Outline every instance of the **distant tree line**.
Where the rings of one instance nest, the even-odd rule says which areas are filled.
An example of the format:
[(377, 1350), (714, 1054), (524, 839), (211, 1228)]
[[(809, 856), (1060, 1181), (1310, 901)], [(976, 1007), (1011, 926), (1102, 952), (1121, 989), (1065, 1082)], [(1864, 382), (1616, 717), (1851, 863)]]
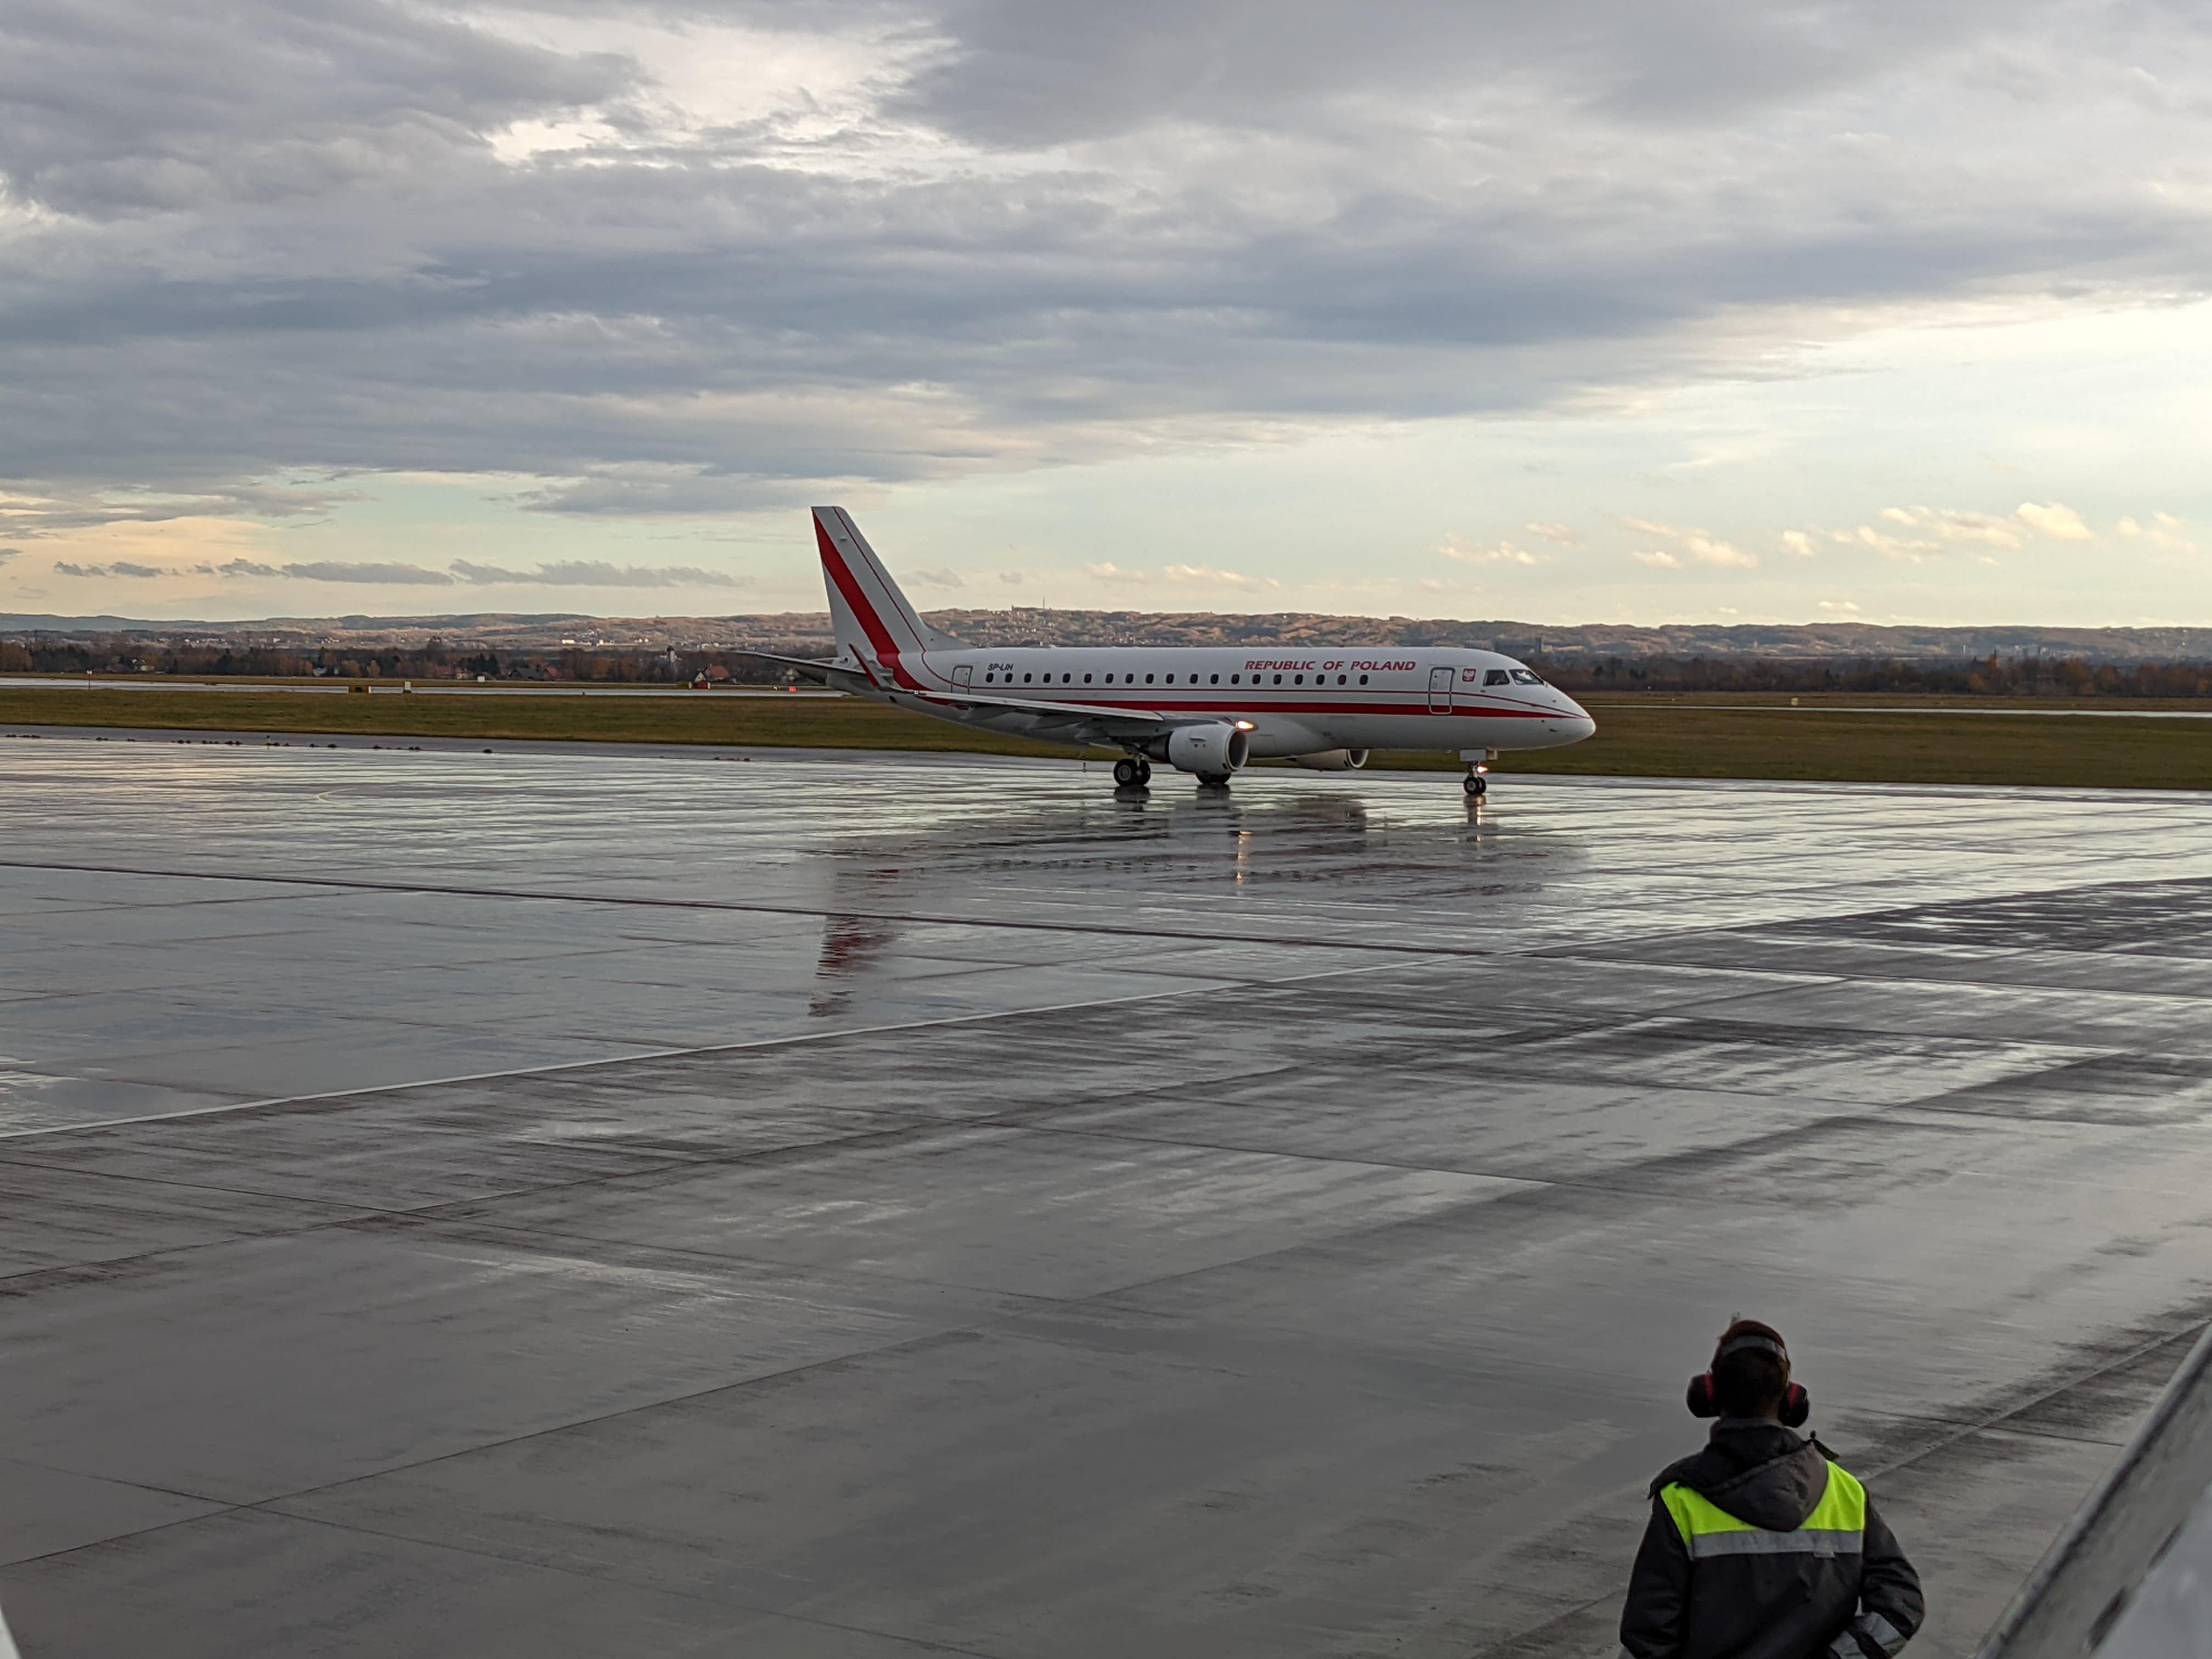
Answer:
[[(474, 679), (599, 684), (783, 683), (783, 670), (726, 650), (600, 647), (503, 652), (453, 647), (434, 638), (418, 647), (334, 646), (298, 648), (116, 635), (0, 641), (0, 673), (98, 674), (142, 673), (195, 677), (309, 677), (373, 680)], [(2110, 663), (2079, 658), (2000, 657), (1959, 660), (1721, 657), (1534, 655), (1528, 659), (1548, 678), (1570, 691), (1850, 693), (1922, 693), (1965, 696), (2212, 698), (2212, 662)]]
[(0, 641), (0, 673), (94, 674), (141, 673), (189, 677), (324, 678), (374, 680), (569, 681), (615, 684), (687, 684), (704, 675), (713, 683), (780, 684), (785, 676), (771, 665), (725, 651), (568, 647), (552, 651), (502, 652), (450, 647), (434, 638), (419, 647), (338, 646), (309, 648), (155, 640), (137, 635)]
[(2212, 696), (2212, 662), (2114, 664), (2076, 658), (1992, 657), (1963, 660), (1826, 659), (1657, 656), (1531, 659), (1547, 678), (1570, 691), (1717, 691), (1811, 693), (1923, 693), (1966, 696), (2021, 696), (2191, 698)]

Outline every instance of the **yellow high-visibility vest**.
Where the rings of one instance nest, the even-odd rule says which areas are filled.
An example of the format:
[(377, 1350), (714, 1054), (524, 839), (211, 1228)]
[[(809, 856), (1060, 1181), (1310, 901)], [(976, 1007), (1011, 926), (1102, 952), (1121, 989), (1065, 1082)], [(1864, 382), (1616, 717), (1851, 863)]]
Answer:
[(1819, 1503), (1797, 1528), (1785, 1532), (1757, 1528), (1723, 1510), (1699, 1493), (1678, 1483), (1668, 1485), (1660, 1494), (1692, 1560), (1726, 1555), (1805, 1553), (1824, 1556), (1857, 1555), (1863, 1552), (1867, 1506), (1865, 1488), (1856, 1478), (1838, 1465), (1828, 1464), (1826, 1489)]

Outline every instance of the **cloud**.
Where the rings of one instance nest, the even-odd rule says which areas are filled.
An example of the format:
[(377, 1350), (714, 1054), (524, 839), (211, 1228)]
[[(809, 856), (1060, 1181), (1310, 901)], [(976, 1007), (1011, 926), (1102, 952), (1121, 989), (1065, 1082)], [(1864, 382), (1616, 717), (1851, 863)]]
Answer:
[(1636, 550), (1630, 556), (1638, 562), (1652, 568), (1668, 569), (1682, 568), (1680, 560), (1672, 554), (1662, 550)]
[(159, 568), (126, 561), (116, 561), (105, 565), (87, 565), (57, 561), (52, 567), (57, 574), (82, 579), (125, 578), (137, 580), (157, 579), (171, 573)]
[[(1976, 544), (2004, 550), (2018, 550), (2035, 537), (2074, 541), (2094, 539), (2094, 534), (2076, 511), (2062, 504), (2025, 502), (2009, 514), (1998, 515), (1972, 510), (1919, 505), (1882, 507), (1876, 517), (1905, 534), (1863, 524), (1851, 530), (1832, 532), (1832, 539), (1842, 544), (1871, 549), (1887, 557), (1918, 564), (1945, 543)], [(1975, 562), (1993, 566), (1996, 560), (1978, 555)], [(2124, 526), (2136, 521), (2124, 519), (2119, 533), (2130, 533)]]
[(1028, 580), (1024, 572), (1018, 571), (1003, 571), (998, 574), (998, 579), (1001, 583), (1012, 586), (1018, 586), (1022, 585)]
[(22, 550), (14, 547), (0, 547), (0, 565), (3, 565), (19, 556)]
[(908, 569), (905, 574), (908, 580), (918, 585), (949, 589), (963, 589), (966, 583), (954, 569), (948, 566), (935, 568), (921, 567)]
[(1580, 545), (1583, 539), (1583, 536), (1571, 526), (1562, 523), (1548, 521), (1529, 521), (1522, 526), (1527, 532), (1541, 538), (1563, 545)]
[(1868, 548), (1887, 558), (1911, 563), (1923, 562), (1927, 554), (1939, 550), (1939, 544), (1930, 540), (1895, 536), (1863, 524), (1853, 530), (1832, 532), (1832, 539), (1839, 544)]
[(2075, 283), (2112, 309), (2192, 290), (2212, 251), (2201, 200), (2143, 160), (2195, 154), (2208, 76), (2189, 9), (2023, 3), (1723, 9), (1694, 3), (1348, 9), (1323, 1), (815, 0), (805, 5), (228, 5), (27, 0), (9, 10), (0, 67), (1, 453), (42, 528), (171, 517), (313, 515), (380, 474), (503, 476), (530, 509), (574, 515), (720, 513), (798, 503), (817, 489), (1070, 465), (1277, 430), (1580, 408), (1593, 396), (1747, 370), (1894, 318), (1966, 316)]
[(2046, 504), (2023, 502), (2016, 508), (2014, 516), (2021, 522), (2042, 535), (2055, 539), (2080, 541), (2094, 540), (2094, 533), (2074, 509), (2056, 502)]
[[(1174, 564), (1163, 567), (1162, 579), (1169, 583), (1182, 586), (1226, 586), (1248, 591), (1261, 591), (1279, 586), (1279, 583), (1274, 579), (1261, 578), (1231, 570), (1204, 566)], [(1085, 567), (1096, 572), (1097, 567)]]
[(1824, 599), (1818, 602), (1818, 607), (1822, 612), (1838, 616), (1857, 616), (1861, 608), (1854, 602), (1844, 600), (1831, 600)]
[(2026, 512), (2015, 518), (2001, 517), (1972, 511), (1917, 505), (1907, 507), (1884, 507), (1878, 516), (1889, 522), (1923, 532), (1931, 532), (1943, 541), (1974, 543), (2012, 550), (2024, 545)]
[(1143, 571), (1125, 569), (1110, 562), (1097, 563), (1086, 563), (1083, 568), (1085, 573), (1094, 580), (1109, 585), (1123, 586), (1139, 584), (1150, 580)]
[(2186, 521), (2171, 514), (2160, 512), (2153, 514), (2148, 526), (2131, 516), (2123, 517), (2115, 525), (2116, 533), (2130, 539), (2143, 539), (2163, 550), (2191, 553), (2197, 551), (2196, 543), (2183, 533), (2188, 528)]
[(339, 504), (367, 498), (362, 490), (250, 477), (212, 481), (180, 490), (50, 481), (26, 494), (1, 494), (16, 528), (23, 533), (45, 534), (114, 524), (169, 524), (182, 520), (223, 518), (283, 520), (326, 514)]
[(452, 586), (456, 579), (446, 572), (401, 562), (306, 562), (278, 565), (239, 557), (220, 564), (195, 567), (195, 572), (231, 578), (281, 579), (347, 584)]
[(1505, 540), (1486, 546), (1470, 547), (1463, 544), (1456, 535), (1449, 535), (1438, 550), (1443, 557), (1467, 563), (1511, 563), (1527, 566), (1540, 565), (1549, 562), (1549, 556), (1533, 553)]
[(630, 566), (598, 561), (562, 561), (543, 562), (526, 571), (457, 560), (450, 567), (454, 578), (471, 584), (603, 587), (642, 589), (705, 586), (740, 587), (750, 585), (748, 579), (726, 572), (693, 566)]
[(376, 585), (451, 585), (455, 579), (447, 573), (403, 562), (295, 562), (282, 567), (282, 574), (290, 579), (319, 582)]
[(1746, 568), (1757, 567), (1759, 557), (1701, 529), (1680, 527), (1634, 518), (1624, 518), (1623, 522), (1632, 530), (1673, 542), (1679, 551), (1695, 562), (1718, 567)]
[(1797, 557), (1805, 558), (1814, 556), (1815, 548), (1811, 537), (1805, 532), (1792, 530), (1781, 532), (1778, 538), (1784, 550)]

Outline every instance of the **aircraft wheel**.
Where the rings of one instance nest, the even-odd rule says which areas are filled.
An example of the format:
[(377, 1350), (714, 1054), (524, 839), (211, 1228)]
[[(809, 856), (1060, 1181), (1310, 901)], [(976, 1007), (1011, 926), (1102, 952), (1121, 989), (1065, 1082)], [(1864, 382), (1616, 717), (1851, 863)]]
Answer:
[(1114, 763), (1112, 774), (1116, 787), (1124, 788), (1140, 787), (1146, 781), (1146, 772), (1134, 759), (1125, 757)]
[(1137, 783), (1139, 787), (1148, 787), (1152, 774), (1152, 769), (1148, 760), (1139, 757), (1133, 762), (1137, 770)]
[(1472, 799), (1480, 799), (1486, 795), (1486, 778), (1481, 774), (1470, 771), (1464, 778), (1463, 786), (1466, 795)]
[(1231, 774), (1200, 774), (1198, 777), (1199, 787), (1211, 788), (1226, 788), (1231, 781)]

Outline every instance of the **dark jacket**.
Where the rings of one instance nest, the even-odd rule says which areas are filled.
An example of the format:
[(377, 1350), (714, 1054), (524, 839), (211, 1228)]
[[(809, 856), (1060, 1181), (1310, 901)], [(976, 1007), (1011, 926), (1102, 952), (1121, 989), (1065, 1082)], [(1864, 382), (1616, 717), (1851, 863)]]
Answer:
[[(1772, 1420), (1724, 1419), (1716, 1425), (1705, 1449), (1667, 1468), (1652, 1482), (1653, 1512), (1633, 1567), (1621, 1625), (1622, 1650), (1630, 1659), (1885, 1659), (1900, 1650), (1921, 1623), (1924, 1607), (1917, 1574), (1868, 1499), (1858, 1539), (1802, 1528), (1830, 1491), (1830, 1466), (1822, 1449)], [(1664, 1495), (1670, 1486), (1683, 1487), (1758, 1532), (1721, 1534), (1692, 1549)], [(1800, 1547), (1822, 1538), (1832, 1540), (1816, 1549)]]

